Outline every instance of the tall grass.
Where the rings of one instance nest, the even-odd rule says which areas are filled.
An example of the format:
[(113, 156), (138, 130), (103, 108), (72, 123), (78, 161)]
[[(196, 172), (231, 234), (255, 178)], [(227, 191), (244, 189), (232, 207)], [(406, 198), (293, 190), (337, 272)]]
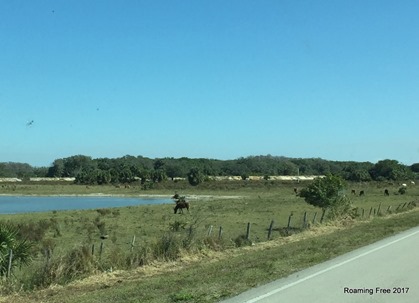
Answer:
[[(191, 199), (191, 213), (173, 215), (173, 205), (151, 205), (122, 208), (6, 215), (2, 218), (19, 226), (22, 236), (36, 243), (35, 259), (30, 267), (15, 268), (13, 280), (8, 281), (2, 292), (16, 291), (20, 289), (32, 290), (46, 287), (53, 284), (64, 284), (97, 273), (133, 269), (158, 261), (176, 261), (185, 255), (209, 250), (220, 251), (236, 247), (249, 246), (267, 241), (269, 223), (274, 220), (272, 239), (287, 237), (303, 230), (303, 220), (305, 212), (308, 222), (307, 227), (317, 225), (321, 211), (309, 205), (294, 194), (293, 185), (267, 181), (256, 185), (243, 182), (222, 184), (229, 190), (219, 189), (209, 190), (213, 183), (202, 189), (193, 188), (190, 192), (181, 192), (185, 195), (214, 193), (213, 199)], [(378, 209), (381, 204), (381, 215), (403, 211), (415, 206), (411, 202), (415, 200), (419, 191), (415, 188), (409, 189), (404, 195), (394, 194), (389, 197), (383, 195), (381, 184), (355, 184), (365, 191), (366, 195), (362, 197), (356, 196), (350, 197), (353, 203), (358, 209), (353, 217), (367, 221), (371, 207)], [(251, 223), (251, 230), (249, 240), (245, 235), (247, 223)], [(81, 191), (88, 191), (92, 189), (76, 187)], [(225, 198), (226, 195), (237, 196), (233, 199)], [(361, 209), (364, 209), (364, 217), (360, 218)], [(222, 235), (218, 234), (218, 228), (222, 227)], [(212, 235), (208, 232), (212, 226)], [(48, 186), (46, 192), (52, 191)], [(405, 209), (399, 207), (406, 204)]]

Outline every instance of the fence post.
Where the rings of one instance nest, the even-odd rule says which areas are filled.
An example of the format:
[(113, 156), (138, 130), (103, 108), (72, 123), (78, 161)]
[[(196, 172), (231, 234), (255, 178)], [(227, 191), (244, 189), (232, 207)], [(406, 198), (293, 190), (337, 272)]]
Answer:
[(272, 220), (269, 227), (268, 234), (268, 240), (270, 240), (271, 236), (274, 223), (274, 220)]
[(45, 248), (45, 253), (47, 266), (49, 266), (51, 258), (51, 252), (50, 248)]
[(10, 248), (9, 252), (9, 256), (8, 265), (7, 271), (6, 278), (9, 278), (11, 273), (12, 263), (13, 256), (13, 252)]
[(222, 226), (221, 227), (220, 225), (219, 230), (218, 238), (221, 239), (223, 231)]
[(380, 215), (381, 203), (382, 205), (381, 201), (378, 207), (377, 214), (378, 215)]
[(391, 204), (389, 207), (388, 205), (387, 212), (388, 213), (389, 213), (391, 209)]
[(288, 220), (287, 229), (288, 231), (291, 225), (291, 219), (293, 215), (293, 214), (292, 212), (289, 216)]
[(320, 224), (322, 224), (325, 216), (326, 210), (327, 209), (323, 209), (321, 219), (320, 220)]
[(363, 219), (364, 217), (365, 210), (366, 209), (362, 208), (362, 214), (361, 218)]
[(369, 216), (370, 218), (373, 210), (373, 207), (370, 208)]
[(104, 247), (104, 245), (103, 240), (100, 245), (99, 258), (101, 259)]
[(313, 217), (312, 224), (315, 224), (315, 221), (317, 216), (317, 212), (316, 211)]
[(306, 229), (307, 227), (307, 213), (305, 210), (303, 218), (303, 229)]
[(92, 246), (91, 253), (93, 257), (95, 250), (95, 244), (92, 244)]
[(212, 231), (213, 227), (213, 225), (210, 225), (209, 229), (208, 230), (207, 236), (211, 236)]
[(131, 243), (131, 251), (133, 251), (136, 238), (136, 236), (134, 235), (132, 240)]
[(249, 240), (250, 236), (250, 228), (251, 226), (250, 222), (248, 223), (247, 224), (246, 239)]

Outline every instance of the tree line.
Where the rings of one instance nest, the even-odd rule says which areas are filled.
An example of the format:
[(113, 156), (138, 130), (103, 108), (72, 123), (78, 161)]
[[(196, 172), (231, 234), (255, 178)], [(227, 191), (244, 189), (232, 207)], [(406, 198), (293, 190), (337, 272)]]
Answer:
[(25, 163), (5, 162), (0, 164), (0, 177), (14, 177), (24, 179), (32, 177), (73, 177), (78, 184), (103, 184), (130, 183), (136, 181), (147, 182), (160, 182), (167, 179), (187, 178), (193, 186), (203, 181), (209, 176), (241, 176), (243, 180), (251, 176), (262, 176), (266, 177), (278, 175), (292, 176), (303, 175), (322, 175), (331, 174), (339, 176), (345, 180), (358, 182), (365, 181), (396, 181), (413, 180), (419, 178), (419, 163), (408, 166), (391, 159), (381, 160), (376, 163), (348, 161), (332, 161), (319, 158), (291, 158), (279, 156), (254, 156), (244, 157), (232, 160), (223, 160), (200, 158), (158, 158), (154, 159), (141, 156), (132, 156), (128, 155), (117, 158), (94, 158), (83, 155), (77, 155), (69, 157), (57, 159), (48, 167), (34, 167)]

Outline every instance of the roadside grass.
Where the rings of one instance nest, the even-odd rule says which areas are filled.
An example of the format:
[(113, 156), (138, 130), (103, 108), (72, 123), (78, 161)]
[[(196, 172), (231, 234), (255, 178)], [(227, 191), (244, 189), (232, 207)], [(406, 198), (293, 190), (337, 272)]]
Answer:
[[(206, 183), (205, 186), (189, 187), (184, 184), (173, 189), (174, 184), (158, 185), (163, 188), (144, 191), (134, 187), (127, 188), (67, 185), (19, 185), (13, 194), (121, 194), (129, 196), (147, 194), (171, 195), (176, 191), (191, 198), (191, 212), (180, 215), (173, 214), (173, 205), (152, 205), (118, 208), (6, 215), (1, 216), (2, 220), (18, 223), (36, 243), (36, 258), (30, 267), (16, 268), (14, 284), (0, 290), (4, 294), (19, 291), (32, 291), (30, 298), (53, 292), (53, 297), (68, 289), (92, 294), (91, 302), (133, 302), (214, 302), (215, 298), (223, 298), (251, 287), (275, 277), (281, 277), (292, 272), (354, 248), (379, 238), (399, 231), (397, 224), (383, 225), (372, 232), (366, 228), (355, 237), (343, 234), (336, 237), (347, 237), (342, 251), (334, 247), (336, 239), (323, 242), (323, 237), (330, 237), (331, 233), (340, 233), (344, 223), (352, 230), (359, 224), (378, 224), (380, 217), (375, 218), (370, 222), (369, 213), (372, 208), (378, 209), (381, 202), (381, 215), (394, 214), (396, 207), (418, 199), (419, 187), (410, 187), (405, 195), (392, 194), (387, 197), (383, 195), (384, 187), (397, 194), (397, 186), (379, 183), (353, 184), (354, 188), (365, 190), (365, 196), (351, 196), (354, 206), (364, 210), (364, 218), (359, 218), (356, 224), (350, 220), (341, 222), (335, 227), (331, 222), (318, 226), (319, 210), (307, 204), (294, 194), (293, 188), (296, 184), (275, 182), (248, 183), (244, 182)], [(76, 281), (101, 272), (107, 275), (127, 269), (121, 276), (132, 282), (126, 285), (125, 280), (80, 286)], [(290, 218), (291, 231), (300, 232), (305, 211), (312, 229), (289, 236), (283, 236)], [(245, 236), (247, 223), (251, 223), (250, 240), (241, 245), (256, 244), (237, 249), (237, 239)], [(291, 243), (307, 237), (306, 250), (301, 251)], [(274, 227), (271, 241), (267, 241), (268, 226), (274, 219)], [(56, 284), (66, 284), (73, 281), (73, 286), (56, 286), (43, 291), (33, 291)], [(274, 255), (266, 265), (262, 260), (267, 252)], [(76, 302), (64, 298), (44, 302)], [(209, 284), (205, 281), (204, 272), (215, 280)], [(290, 249), (276, 249), (278, 243), (282, 248), (290, 244)], [(73, 271), (63, 272), (64, 267), (78, 269)], [(136, 283), (141, 283), (141, 291), (136, 292)], [(222, 237), (218, 239), (219, 226), (222, 226)], [(79, 260), (77, 264), (71, 263), (72, 256)], [(105, 294), (108, 288), (112, 288), (114, 293)], [(243, 280), (235, 284), (230, 279)], [(153, 274), (144, 273), (152, 268)], [(317, 211), (317, 221), (312, 223)], [(142, 280), (141, 276), (147, 276), (147, 281)], [(93, 258), (88, 252), (94, 250)], [(106, 240), (99, 239), (106, 234)], [(263, 246), (263, 253), (257, 250)], [(120, 288), (122, 284), (129, 289)], [(410, 223), (404, 223), (407, 229)], [(100, 255), (101, 245), (104, 251)], [(298, 258), (293, 254), (302, 254)], [(202, 290), (198, 282), (203, 283)], [(275, 256), (283, 261), (275, 260)]]
[(91, 279), (76, 282), (63, 287), (52, 287), (42, 291), (3, 298), (3, 302), (12, 300), (16, 303), (31, 302), (78, 302), (85, 303), (108, 302), (148, 302), (152, 303), (193, 302), (217, 302), (242, 292), (250, 288), (258, 286), (327, 260), (378, 240), (416, 226), (419, 219), (419, 210), (416, 208), (410, 211), (384, 217), (377, 217), (367, 221), (354, 221), (343, 226), (339, 224), (314, 228), (303, 233), (286, 238), (279, 239), (240, 249), (232, 249), (219, 254), (217, 258), (209, 257), (203, 257), (191, 262), (172, 262), (151, 274), (140, 271), (130, 271), (105, 274), (96, 283)]

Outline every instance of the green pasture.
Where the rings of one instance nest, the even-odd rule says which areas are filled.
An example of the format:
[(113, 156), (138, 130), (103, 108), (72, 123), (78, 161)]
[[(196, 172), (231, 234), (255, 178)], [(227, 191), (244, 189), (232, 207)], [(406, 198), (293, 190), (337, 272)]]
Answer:
[[(212, 182), (194, 187), (181, 182), (169, 182), (152, 189), (144, 190), (139, 186), (124, 187), (106, 186), (89, 187), (69, 184), (42, 185), (24, 184), (0, 188), (0, 194), (49, 195), (68, 195), (101, 194), (134, 196), (141, 195), (172, 195), (176, 192), (187, 197), (191, 205), (190, 213), (178, 214), (173, 213), (174, 204), (86, 210), (2, 215), (2, 221), (9, 221), (20, 225), (25, 235), (35, 243), (34, 255), (36, 256), (31, 266), (14, 269), (16, 285), (24, 285), (29, 289), (35, 286), (33, 273), (38, 272), (48, 263), (79, 251), (79, 247), (83, 247), (93, 253), (101, 271), (113, 271), (127, 268), (126, 260), (131, 256), (142, 259), (141, 264), (146, 264), (154, 260), (175, 259), (173, 255), (157, 254), (152, 249), (159, 245), (164, 249), (174, 241), (171, 237), (191, 241), (193, 245), (184, 245), (190, 255), (193, 251), (212, 250), (223, 250), (267, 241), (268, 229), (272, 219), (274, 223), (271, 239), (277, 239), (302, 231), (304, 214), (309, 225), (317, 224), (321, 214), (320, 210), (307, 204), (303, 199), (295, 195), (294, 188), (301, 189), (305, 184), (284, 183), (269, 181), (249, 184), (244, 181), (231, 181), (216, 183)], [(399, 185), (384, 183), (367, 183), (363, 184), (348, 184), (347, 194), (360, 215), (363, 208), (365, 217), (358, 220), (368, 220), (370, 211), (374, 209), (377, 217), (379, 207), (381, 217), (394, 212), (413, 200), (418, 204), (419, 187), (409, 185), (405, 195), (398, 194)], [(243, 241), (250, 222), (250, 232), (249, 241)], [(365, 196), (351, 195), (352, 188), (358, 194), (361, 190), (365, 191)], [(389, 190), (390, 196), (383, 195), (385, 187)], [(219, 228), (222, 227), (222, 235), (219, 239)], [(80, 278), (89, 274), (86, 273), (75, 278)]]

